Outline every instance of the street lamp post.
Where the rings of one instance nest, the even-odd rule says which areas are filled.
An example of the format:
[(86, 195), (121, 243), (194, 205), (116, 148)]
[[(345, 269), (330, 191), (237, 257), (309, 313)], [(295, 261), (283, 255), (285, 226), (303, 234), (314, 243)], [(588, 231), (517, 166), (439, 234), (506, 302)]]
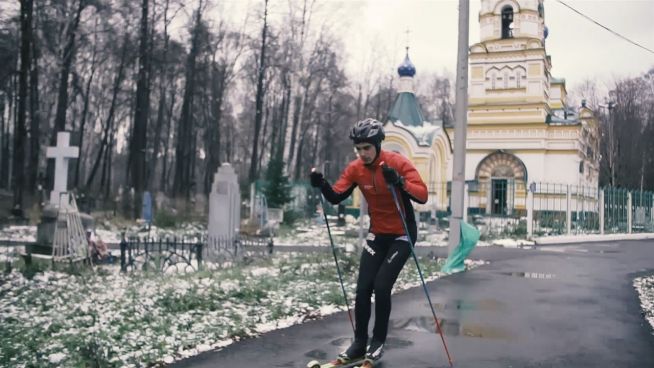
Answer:
[[(601, 138), (607, 140), (605, 143), (607, 148), (607, 152), (610, 174), (610, 184), (612, 187), (616, 185), (615, 168), (617, 155), (615, 143), (616, 138), (615, 135), (615, 130), (612, 111), (617, 105), (612, 99), (605, 101), (605, 104), (599, 104), (599, 107), (607, 109), (608, 113), (608, 120), (605, 128), (605, 132), (602, 133)], [(612, 90), (609, 95), (614, 94)]]

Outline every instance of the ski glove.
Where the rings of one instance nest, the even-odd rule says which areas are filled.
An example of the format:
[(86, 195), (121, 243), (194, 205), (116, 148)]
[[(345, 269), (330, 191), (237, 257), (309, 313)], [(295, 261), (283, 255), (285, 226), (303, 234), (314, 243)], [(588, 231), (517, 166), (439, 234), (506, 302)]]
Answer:
[(382, 167), (382, 173), (387, 184), (400, 187), (403, 187), (404, 182), (404, 178), (401, 176), (399, 174), (395, 169), (388, 166), (388, 165), (384, 164)]
[(323, 174), (320, 172), (315, 170), (311, 172), (310, 177), (310, 181), (312, 186), (316, 188), (320, 188), (321, 187), (324, 180)]

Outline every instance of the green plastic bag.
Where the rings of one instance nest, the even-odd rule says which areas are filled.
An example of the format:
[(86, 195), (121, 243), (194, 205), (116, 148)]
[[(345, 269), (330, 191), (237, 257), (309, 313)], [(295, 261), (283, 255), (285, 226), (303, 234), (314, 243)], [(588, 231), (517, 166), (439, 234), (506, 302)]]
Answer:
[(461, 222), (461, 238), (460, 242), (446, 261), (444, 266), (442, 267), (441, 271), (449, 274), (463, 271), (465, 268), (464, 261), (477, 243), (480, 237), (480, 232), (473, 226), (465, 222)]

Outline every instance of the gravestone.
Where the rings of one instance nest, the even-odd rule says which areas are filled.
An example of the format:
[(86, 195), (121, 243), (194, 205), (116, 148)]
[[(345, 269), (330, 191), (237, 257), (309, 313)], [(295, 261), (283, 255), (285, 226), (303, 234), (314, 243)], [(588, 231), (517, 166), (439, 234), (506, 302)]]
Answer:
[(57, 145), (53, 147), (47, 147), (46, 157), (55, 159), (54, 187), (50, 194), (50, 199), (49, 203), (52, 205), (67, 204), (66, 199), (61, 197), (62, 193), (68, 192), (67, 191), (68, 164), (70, 159), (77, 158), (79, 155), (79, 148), (77, 147), (69, 146), (70, 138), (70, 132), (57, 132)]
[(209, 257), (214, 256), (221, 256), (221, 253), (229, 253), (236, 257), (234, 245), (239, 231), (240, 223), (240, 190), (237, 176), (232, 166), (228, 163), (223, 163), (215, 175), (210, 196), (208, 226), (208, 234), (209, 240), (208, 249)]
[(142, 217), (145, 222), (149, 225), (153, 224), (152, 223), (153, 217), (153, 206), (151, 193), (149, 191), (145, 191), (143, 194)]
[(55, 159), (54, 186), (49, 198), (49, 202), (43, 209), (40, 222), (37, 226), (37, 243), (26, 248), (27, 253), (52, 254), (56, 231), (58, 226), (67, 228), (69, 221), (63, 221), (59, 216), (61, 211), (73, 216), (78, 224), (73, 234), (71, 230), (60, 237), (69, 241), (74, 238), (84, 237), (83, 228), (92, 228), (94, 225), (94, 220), (90, 215), (79, 213), (76, 208), (71, 208), (71, 203), (75, 202), (68, 197), (67, 179), (68, 177), (68, 165), (70, 160), (78, 157), (79, 151), (78, 147), (70, 146), (70, 132), (57, 132), (57, 145), (53, 147), (47, 147), (46, 153), (46, 157)]

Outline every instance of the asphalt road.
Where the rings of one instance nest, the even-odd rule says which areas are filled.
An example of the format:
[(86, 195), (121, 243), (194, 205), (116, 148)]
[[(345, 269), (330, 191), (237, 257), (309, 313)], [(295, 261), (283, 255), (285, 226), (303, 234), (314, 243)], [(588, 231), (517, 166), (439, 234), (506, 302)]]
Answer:
[[(467, 272), (451, 275), (428, 284), (429, 292), (442, 326), (455, 367), (495, 368), (581, 367), (654, 367), (654, 336), (650, 326), (641, 314), (638, 296), (632, 284), (633, 277), (654, 272), (654, 240), (547, 246), (530, 249), (510, 249), (487, 247), (475, 249), (469, 258), (489, 260), (488, 264)], [(345, 313), (338, 313), (328, 317), (268, 333), (258, 338), (241, 341), (216, 352), (209, 352), (175, 363), (172, 367), (303, 367), (312, 359), (331, 359), (350, 343), (351, 328)], [(394, 295), (390, 329), (383, 361), (377, 366), (400, 368), (450, 367), (440, 337), (434, 331), (434, 322), (422, 288), (418, 287)], [(420, 249), (445, 256), (446, 248)]]

